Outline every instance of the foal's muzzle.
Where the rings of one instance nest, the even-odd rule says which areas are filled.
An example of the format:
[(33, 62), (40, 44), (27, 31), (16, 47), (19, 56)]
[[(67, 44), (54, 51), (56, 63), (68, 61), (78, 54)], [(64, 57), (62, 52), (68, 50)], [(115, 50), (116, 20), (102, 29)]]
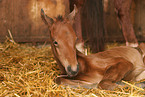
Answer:
[(67, 68), (67, 72), (69, 77), (73, 77), (77, 75), (79, 71), (79, 64), (77, 64), (77, 67), (75, 71), (72, 70), (71, 66), (68, 66)]

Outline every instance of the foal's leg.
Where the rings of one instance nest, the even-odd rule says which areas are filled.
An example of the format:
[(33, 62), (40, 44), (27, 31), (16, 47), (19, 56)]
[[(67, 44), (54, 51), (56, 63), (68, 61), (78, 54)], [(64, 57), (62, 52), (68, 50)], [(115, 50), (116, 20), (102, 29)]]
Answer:
[(115, 58), (116, 62), (114, 65), (110, 65), (112, 66), (108, 68), (105, 73), (103, 78), (100, 82), (98, 86), (99, 86), (99, 88), (103, 89), (112, 90), (118, 86), (116, 83), (117, 82), (124, 78), (128, 73), (132, 70), (133, 64), (126, 60), (122, 58)]
[(143, 82), (135, 84), (137, 86), (143, 88), (145, 88), (145, 70), (137, 76), (135, 80), (136, 81), (143, 81)]
[(61, 75), (63, 76), (58, 76), (55, 81), (56, 83), (60, 85), (60, 84), (64, 85), (68, 85), (72, 87), (77, 87), (81, 86), (87, 88), (91, 88), (96, 86), (96, 84), (93, 84), (89, 82), (84, 81), (74, 78), (70, 78), (66, 75)]
[(138, 81), (145, 80), (145, 70), (137, 76), (135, 80), (136, 81)]

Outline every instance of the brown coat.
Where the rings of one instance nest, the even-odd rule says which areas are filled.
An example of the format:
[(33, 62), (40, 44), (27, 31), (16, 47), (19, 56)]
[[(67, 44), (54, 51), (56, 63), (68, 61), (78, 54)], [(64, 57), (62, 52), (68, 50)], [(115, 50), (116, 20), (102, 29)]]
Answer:
[(130, 80), (134, 81), (138, 80), (135, 78), (145, 70), (145, 66), (143, 62), (141, 54), (136, 49), (129, 47), (121, 46), (123, 47), (117, 47), (110, 50), (104, 51), (105, 52), (100, 52), (96, 54), (92, 54), (87, 56), (84, 55), (78, 51), (77, 53), (78, 59), (78, 61), (80, 65), (80, 70), (77, 76), (73, 77), (74, 78), (62, 77), (58, 77), (57, 82), (57, 83), (61, 84), (72, 85), (78, 85), (78, 83), (83, 86), (86, 86), (97, 85), (102, 89), (107, 89), (111, 90), (115, 88), (116, 86), (116, 82), (117, 82), (123, 79), (124, 80)]

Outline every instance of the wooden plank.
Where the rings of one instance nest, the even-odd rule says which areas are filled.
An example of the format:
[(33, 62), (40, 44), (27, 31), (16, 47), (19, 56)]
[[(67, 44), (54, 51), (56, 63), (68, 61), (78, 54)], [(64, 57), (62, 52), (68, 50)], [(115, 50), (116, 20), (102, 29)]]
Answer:
[[(6, 36), (9, 36), (7, 31), (10, 30), (13, 36), (15, 41), (20, 42), (39, 42), (47, 41), (49, 36), (48, 29), (41, 19), (40, 14), (40, 9), (43, 8), (49, 16), (54, 17), (60, 14), (64, 15), (65, 13), (65, 7), (63, 4), (65, 0), (0, 0), (0, 13), (1, 11), (0, 18), (0, 42), (4, 42), (6, 38)], [(113, 6), (112, 0), (109, 0), (109, 3), (108, 8), (106, 13), (105, 11), (105, 27), (107, 28), (107, 32), (105, 37), (107, 38), (107, 41), (122, 41), (124, 40), (121, 29), (120, 28), (116, 18)], [(145, 15), (144, 11), (145, 7), (145, 1), (143, 0), (132, 0), (136, 3), (133, 4), (135, 4), (132, 10), (136, 10), (131, 12), (135, 12), (134, 14), (134, 18), (132, 19), (135, 19), (133, 23), (134, 25), (135, 32), (139, 41), (145, 41)]]

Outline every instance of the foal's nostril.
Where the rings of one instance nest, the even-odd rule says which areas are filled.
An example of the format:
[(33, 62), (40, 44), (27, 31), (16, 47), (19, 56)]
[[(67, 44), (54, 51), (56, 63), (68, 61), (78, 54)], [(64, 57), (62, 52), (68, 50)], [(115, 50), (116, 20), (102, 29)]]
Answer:
[(72, 76), (73, 75), (76, 75), (77, 73), (77, 71), (71, 71)]
[(76, 75), (78, 73), (79, 69), (79, 65), (77, 65), (77, 67), (75, 71), (72, 70), (71, 66), (69, 66), (68, 65), (67, 70), (70, 74), (71, 75)]
[(73, 71), (71, 70), (71, 66), (68, 66), (67, 68), (68, 72), (69, 72)]

